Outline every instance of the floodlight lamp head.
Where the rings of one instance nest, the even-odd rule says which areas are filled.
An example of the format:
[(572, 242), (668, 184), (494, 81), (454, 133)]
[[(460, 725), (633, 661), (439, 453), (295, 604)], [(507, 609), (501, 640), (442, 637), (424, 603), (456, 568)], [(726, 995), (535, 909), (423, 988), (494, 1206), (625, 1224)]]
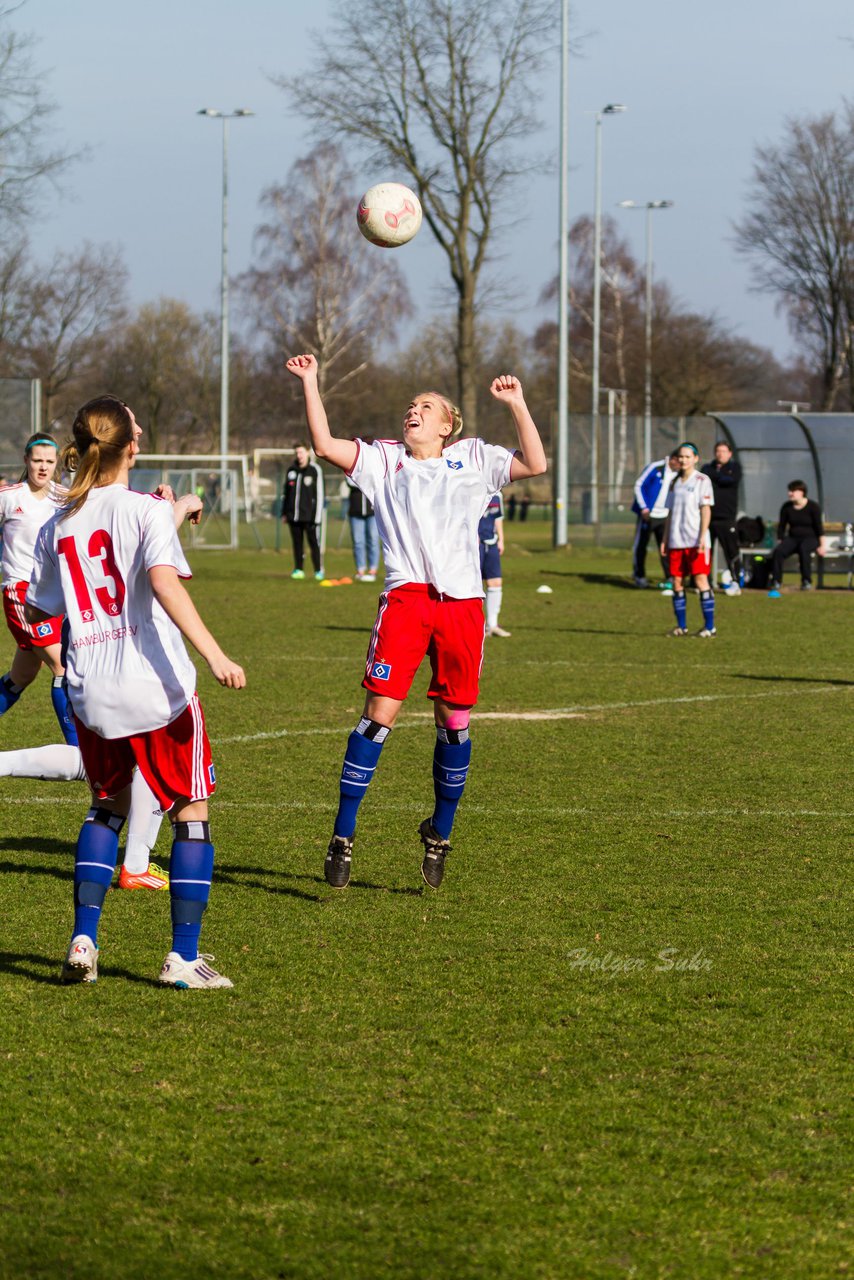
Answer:
[(199, 110), (197, 114), (208, 117), (219, 117), (223, 114), (220, 110), (208, 107)]
[(233, 116), (239, 118), (252, 116), (255, 114), (253, 110), (245, 108), (238, 108), (233, 111)]
[(602, 114), (615, 114), (624, 112), (628, 109), (624, 104), (618, 103), (608, 103), (602, 110)]
[(647, 207), (653, 209), (660, 209), (673, 207), (674, 203), (672, 200), (659, 200), (648, 202)]
[(618, 207), (630, 209), (643, 207), (633, 200), (623, 200), (618, 203)]

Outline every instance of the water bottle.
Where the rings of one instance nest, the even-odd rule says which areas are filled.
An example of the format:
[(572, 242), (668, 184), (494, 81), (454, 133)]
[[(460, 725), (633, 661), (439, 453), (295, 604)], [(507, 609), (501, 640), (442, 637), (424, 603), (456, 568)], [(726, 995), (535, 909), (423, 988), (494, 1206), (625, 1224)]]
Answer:
[(851, 522), (844, 524), (844, 529), (840, 539), (840, 547), (847, 551), (854, 550), (854, 526)]

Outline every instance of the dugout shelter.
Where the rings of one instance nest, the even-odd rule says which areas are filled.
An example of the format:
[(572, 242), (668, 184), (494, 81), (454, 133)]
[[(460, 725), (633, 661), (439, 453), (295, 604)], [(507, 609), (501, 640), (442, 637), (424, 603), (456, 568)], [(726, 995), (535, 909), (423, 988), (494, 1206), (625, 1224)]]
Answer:
[(739, 498), (739, 514), (761, 516), (767, 523), (776, 522), (781, 506), (786, 499), (788, 484), (794, 479), (801, 479), (808, 485), (809, 496), (818, 501), (826, 522), (840, 524), (854, 522), (854, 414), (766, 413), (709, 413), (719, 428), (719, 437), (728, 440), (742, 468), (742, 483)]

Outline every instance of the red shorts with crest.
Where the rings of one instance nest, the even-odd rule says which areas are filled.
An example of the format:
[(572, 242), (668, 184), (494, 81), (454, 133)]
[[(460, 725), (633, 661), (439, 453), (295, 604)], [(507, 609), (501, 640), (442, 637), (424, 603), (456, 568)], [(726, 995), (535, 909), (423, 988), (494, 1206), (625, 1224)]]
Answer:
[(169, 810), (178, 799), (205, 800), (215, 791), (216, 783), (211, 751), (201, 706), (195, 693), (188, 706), (168, 725), (142, 734), (116, 739), (104, 739), (88, 728), (76, 717), (79, 745), (86, 774), (96, 799), (113, 798), (131, 782), (134, 767), (138, 766), (163, 810)]
[(672, 549), (668, 552), (669, 564), (669, 572), (670, 576), (687, 577), (694, 575), (708, 575), (711, 568), (711, 555), (708, 549), (707, 548)]
[(61, 617), (46, 619), (34, 625), (27, 623), (24, 610), (25, 598), (29, 583), (25, 581), (3, 585), (3, 605), (7, 624), (19, 648), (25, 650), (31, 650), (61, 643)]
[(482, 602), (479, 598), (457, 599), (440, 595), (431, 585), (410, 583), (382, 593), (368, 650), (363, 687), (373, 693), (401, 701), (406, 698), (421, 661), (429, 655), (432, 672), (428, 695), (462, 707), (472, 707), (477, 702), (484, 647), (484, 622)]

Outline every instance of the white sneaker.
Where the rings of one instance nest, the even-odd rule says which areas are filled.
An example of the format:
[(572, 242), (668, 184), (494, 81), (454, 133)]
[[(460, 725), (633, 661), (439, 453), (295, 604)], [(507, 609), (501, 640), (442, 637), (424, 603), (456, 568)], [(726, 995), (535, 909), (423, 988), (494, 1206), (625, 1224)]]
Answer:
[(175, 952), (169, 952), (165, 959), (159, 975), (159, 983), (166, 985), (171, 985), (180, 989), (206, 989), (233, 988), (233, 982), (213, 969), (207, 962), (213, 960), (213, 956), (201, 954), (193, 961), (187, 961)]
[(696, 633), (696, 638), (713, 638), (717, 635), (716, 628), (710, 629), (705, 627)]
[(511, 636), (510, 632), (497, 625), (487, 629), (487, 635), (498, 637), (507, 638)]
[(61, 972), (61, 982), (66, 983), (94, 983), (97, 979), (98, 949), (91, 938), (86, 935), (76, 935), (71, 941), (68, 953)]
[(686, 637), (689, 633), (687, 629), (676, 626), (666, 633), (667, 637), (676, 638)]
[(372, 583), (376, 581), (376, 573), (369, 571), (362, 575), (361, 581)]
[(740, 596), (742, 592), (740, 587), (736, 582), (732, 582), (723, 588), (725, 596)]

